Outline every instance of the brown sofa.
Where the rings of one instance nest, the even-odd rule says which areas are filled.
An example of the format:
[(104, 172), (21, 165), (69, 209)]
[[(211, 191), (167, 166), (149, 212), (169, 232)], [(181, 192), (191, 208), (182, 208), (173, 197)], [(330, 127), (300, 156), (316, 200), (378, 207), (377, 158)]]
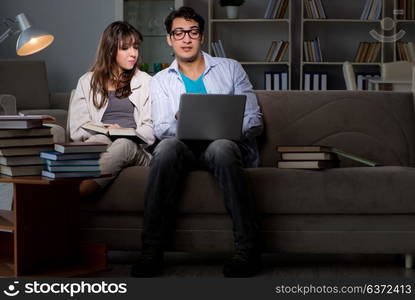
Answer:
[[(256, 91), (264, 116), (265, 130), (259, 141), (262, 164), (260, 168), (246, 169), (255, 196), (257, 208), (262, 221), (262, 236), (264, 251), (275, 252), (320, 253), (394, 253), (407, 254), (407, 264), (411, 265), (410, 254), (415, 252), (415, 171), (414, 167), (415, 151), (415, 125), (413, 97), (410, 93), (331, 91), (321, 92), (288, 91), (283, 92)], [(140, 249), (145, 187), (149, 169), (144, 167), (131, 167), (123, 170), (110, 187), (100, 196), (83, 203), (82, 216), (82, 232), (86, 240), (106, 242), (110, 249)], [(231, 222), (225, 210), (217, 184), (209, 173), (202, 171), (192, 172), (185, 183), (179, 209), (174, 249), (184, 251), (231, 251), (233, 247)], [(366, 167), (347, 160), (342, 161), (342, 167), (323, 171), (278, 169), (276, 148), (278, 144), (302, 145), (317, 144), (333, 146), (378, 162), (384, 165), (380, 167)]]

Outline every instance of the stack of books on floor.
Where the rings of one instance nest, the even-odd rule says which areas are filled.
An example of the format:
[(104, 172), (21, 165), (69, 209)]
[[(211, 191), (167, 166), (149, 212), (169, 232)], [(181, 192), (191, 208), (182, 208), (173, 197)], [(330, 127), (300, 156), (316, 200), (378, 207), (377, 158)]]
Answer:
[(50, 127), (43, 126), (43, 121), (53, 121), (54, 119), (49, 116), (23, 116), (16, 115), (12, 116), (0, 116), (0, 173), (9, 176), (33, 176), (40, 175), (44, 167), (44, 162), (39, 156), (40, 151), (48, 151), (53, 149), (53, 138)]
[(357, 156), (329, 146), (311, 145), (307, 146), (278, 146), (277, 149), (280, 155), (280, 159), (278, 162), (278, 168), (293, 169), (322, 169), (335, 168), (340, 166), (339, 157), (350, 159), (358, 162), (364, 165), (373, 167), (378, 165), (376, 162)]
[(77, 143), (55, 144), (54, 151), (47, 151), (41, 152), (40, 157), (44, 159), (46, 163), (46, 169), (42, 171), (42, 176), (55, 179), (58, 178), (92, 177), (99, 177), (101, 174), (99, 166), (99, 160), (101, 153), (106, 151), (108, 145), (101, 143), (91, 143), (81, 142)]

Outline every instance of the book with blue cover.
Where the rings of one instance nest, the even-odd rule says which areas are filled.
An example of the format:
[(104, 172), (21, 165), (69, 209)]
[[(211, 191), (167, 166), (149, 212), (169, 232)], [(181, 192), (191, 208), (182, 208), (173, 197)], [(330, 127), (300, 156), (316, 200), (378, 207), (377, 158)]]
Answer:
[(45, 170), (43, 170), (41, 174), (42, 176), (54, 179), (61, 178), (72, 178), (91, 177), (97, 177), (101, 176), (101, 173), (99, 172), (56, 172), (52, 172)]
[(62, 166), (46, 165), (48, 171), (51, 172), (98, 172), (101, 170), (100, 169), (99, 165), (66, 165)]
[[(47, 165), (54, 166), (94, 166), (99, 165), (99, 160), (97, 159), (86, 159), (66, 160), (52, 160), (46, 159), (45, 161)], [(1, 159), (0, 161), (1, 163)]]
[(72, 160), (91, 159), (99, 159), (100, 157), (100, 153), (81, 153), (65, 154), (55, 151), (44, 151), (40, 152), (40, 157), (45, 159), (57, 161), (68, 160)]

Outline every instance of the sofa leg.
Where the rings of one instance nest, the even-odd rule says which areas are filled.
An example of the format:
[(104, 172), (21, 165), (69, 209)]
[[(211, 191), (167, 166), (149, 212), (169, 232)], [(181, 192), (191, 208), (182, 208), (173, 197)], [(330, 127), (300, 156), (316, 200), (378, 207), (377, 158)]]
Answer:
[(406, 254), (404, 255), (405, 259), (405, 268), (408, 269), (412, 269), (413, 267), (413, 255), (411, 254)]

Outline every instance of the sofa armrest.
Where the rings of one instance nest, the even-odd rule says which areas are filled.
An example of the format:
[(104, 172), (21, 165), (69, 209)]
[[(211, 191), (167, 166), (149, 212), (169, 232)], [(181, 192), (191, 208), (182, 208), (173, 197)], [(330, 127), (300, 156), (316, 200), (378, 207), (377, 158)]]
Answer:
[(69, 92), (67, 93), (51, 93), (50, 96), (51, 109), (57, 109), (68, 110), (69, 106), (70, 94)]
[(7, 115), (13, 115), (17, 114), (16, 101), (15, 97), (12, 95), (4, 94), (0, 94), (0, 114)]

